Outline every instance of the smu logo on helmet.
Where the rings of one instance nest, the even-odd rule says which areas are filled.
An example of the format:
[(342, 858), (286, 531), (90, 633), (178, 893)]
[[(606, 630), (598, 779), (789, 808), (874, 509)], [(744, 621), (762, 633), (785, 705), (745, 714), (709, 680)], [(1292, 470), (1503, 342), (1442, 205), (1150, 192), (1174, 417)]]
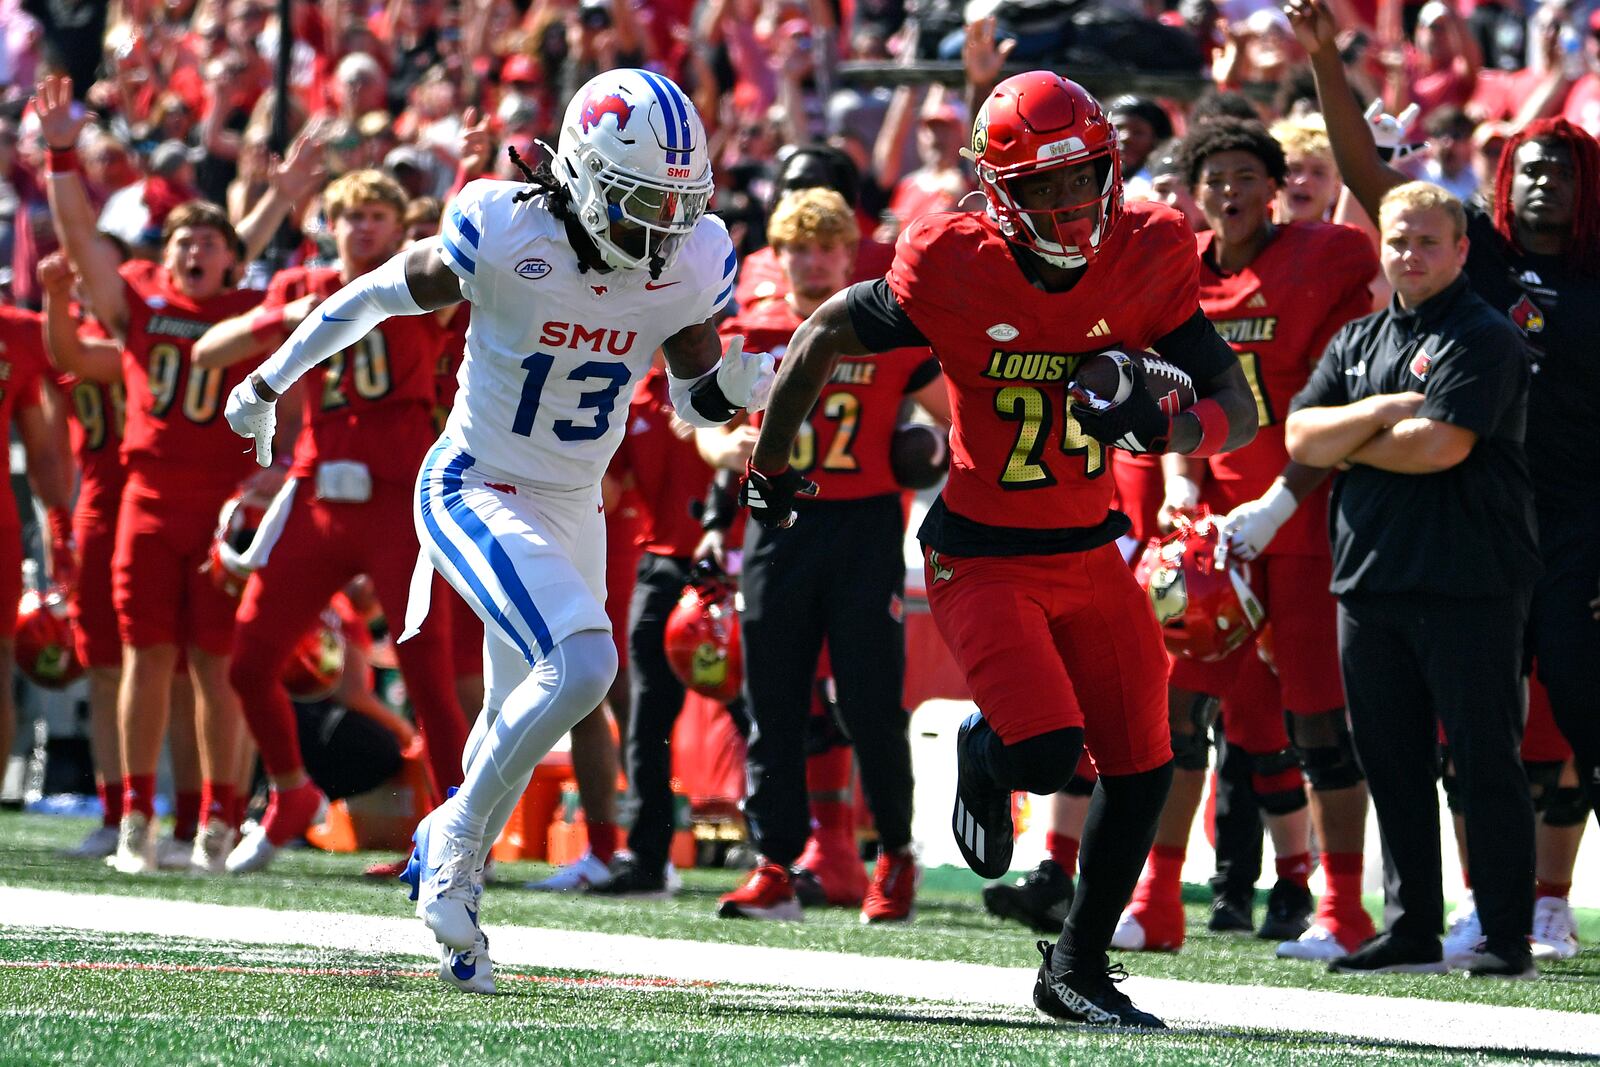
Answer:
[(616, 93), (598, 94), (592, 92), (585, 100), (580, 117), (580, 124), (584, 133), (588, 133), (592, 127), (598, 127), (603, 117), (609, 114), (615, 119), (616, 128), (619, 133), (625, 129), (634, 109), (623, 97)]

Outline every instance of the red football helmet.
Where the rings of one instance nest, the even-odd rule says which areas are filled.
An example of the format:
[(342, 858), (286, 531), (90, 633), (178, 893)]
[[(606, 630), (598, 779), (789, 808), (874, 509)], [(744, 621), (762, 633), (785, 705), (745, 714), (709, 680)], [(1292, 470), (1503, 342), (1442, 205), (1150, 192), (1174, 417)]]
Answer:
[(1174, 655), (1206, 662), (1221, 660), (1238, 648), (1265, 624), (1265, 611), (1250, 587), (1248, 566), (1221, 550), (1217, 518), (1205, 512), (1193, 520), (1179, 515), (1174, 533), (1149, 541), (1135, 569), (1135, 577), (1148, 594), (1161, 627), (1167, 649)]
[(742, 683), (742, 661), (736, 607), (736, 594), (732, 585), (723, 579), (707, 579), (688, 586), (666, 622), (664, 645), (667, 660), (673, 672), (688, 689), (723, 703), (731, 701), (739, 695)]
[(241, 491), (229, 498), (220, 510), (218, 524), (206, 560), (201, 569), (208, 572), (217, 588), (232, 597), (239, 597), (252, 570), (243, 563), (243, 554), (249, 547), (264, 518), (266, 507)]
[(33, 684), (50, 689), (60, 689), (77, 679), (84, 671), (77, 657), (67, 600), (61, 590), (53, 588), (43, 593), (33, 590), (25, 591), (19, 602), (14, 651), (17, 667)]
[[(1033, 71), (1007, 78), (992, 91), (975, 119), (970, 150), (962, 152), (973, 163), (990, 212), (1009, 241), (1028, 248), (1058, 267), (1078, 267), (1092, 260), (1107, 241), (1121, 215), (1123, 191), (1115, 131), (1095, 98), (1077, 84), (1050, 71)], [(1016, 194), (1016, 182), (1042, 171), (1078, 166), (1093, 162), (1093, 181), (1081, 190), (1069, 189), (1048, 207), (1023, 208)]]
[(281, 679), (291, 698), (303, 701), (318, 700), (332, 693), (339, 686), (345, 662), (345, 642), (337, 617), (326, 611), (316, 625), (300, 639), (283, 670)]

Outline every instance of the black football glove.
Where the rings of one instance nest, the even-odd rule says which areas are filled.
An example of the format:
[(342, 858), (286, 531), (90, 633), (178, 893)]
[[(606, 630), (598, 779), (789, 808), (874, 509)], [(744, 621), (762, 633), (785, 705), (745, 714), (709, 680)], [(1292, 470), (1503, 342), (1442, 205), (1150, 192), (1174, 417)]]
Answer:
[(740, 503), (749, 509), (752, 519), (767, 529), (786, 528), (792, 526), (796, 518), (792, 505), (797, 495), (816, 496), (818, 487), (790, 467), (776, 474), (764, 474), (748, 464), (746, 474), (740, 490)]
[(1166, 450), (1169, 437), (1171, 420), (1146, 388), (1144, 370), (1137, 358), (1127, 362), (1132, 378), (1132, 391), (1122, 403), (1100, 407), (1094, 406), (1103, 403), (1085, 392), (1069, 387), (1070, 413), (1077, 421), (1085, 434), (1102, 444), (1134, 453), (1159, 453)]

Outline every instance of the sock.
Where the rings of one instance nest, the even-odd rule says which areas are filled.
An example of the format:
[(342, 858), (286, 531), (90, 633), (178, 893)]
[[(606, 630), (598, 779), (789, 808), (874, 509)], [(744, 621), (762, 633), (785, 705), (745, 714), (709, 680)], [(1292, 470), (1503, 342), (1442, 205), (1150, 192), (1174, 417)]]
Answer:
[(602, 863), (609, 864), (617, 849), (618, 835), (617, 826), (612, 822), (587, 821), (587, 832), (589, 849)]
[(192, 841), (197, 831), (202, 809), (202, 791), (180, 791), (175, 793), (174, 802), (174, 839), (182, 841)]
[(1150, 881), (1155, 885), (1163, 887), (1178, 885), (1181, 881), (1182, 868), (1186, 857), (1186, 846), (1154, 845), (1150, 851), (1149, 861), (1151, 873)]
[(1046, 845), (1049, 856), (1070, 878), (1075, 874), (1080, 844), (1078, 839), (1050, 830), (1046, 836)]
[(154, 819), (155, 774), (139, 774), (123, 776), (123, 808), (125, 814), (132, 813), (142, 814), (148, 819)]
[(1302, 853), (1285, 856), (1278, 856), (1275, 861), (1277, 877), (1282, 882), (1287, 882), (1306, 889), (1311, 871), (1311, 858), (1309, 852)]
[(1572, 882), (1559, 883), (1538, 879), (1535, 885), (1536, 899), (1555, 898), (1564, 900), (1568, 898)]
[(96, 790), (103, 810), (102, 826), (114, 828), (119, 826), (123, 810), (124, 797), (122, 790), (108, 780), (97, 780)]
[(519, 796), (540, 759), (578, 722), (600, 703), (616, 673), (616, 653), (609, 634), (589, 629), (561, 639), (507, 696), (500, 711), (478, 745), (459, 791), (437, 808), (437, 824), (445, 833), (429, 836), (442, 844), (447, 838), (482, 843), (491, 817), (508, 816), (515, 802), (513, 792)]
[(320, 790), (312, 783), (308, 782), (299, 787), (287, 790), (273, 790), (262, 825), (268, 841), (275, 846), (281, 847), (304, 833), (320, 804), (322, 797)]
[(1361, 883), (1363, 868), (1363, 855), (1359, 853), (1340, 853), (1322, 852), (1320, 861), (1324, 872), (1326, 887), (1320, 911), (1332, 914), (1347, 909), (1361, 909)]
[(1468, 891), (1472, 891), (1472, 885), (1469, 871), (1467, 865), (1463, 864), (1461, 870), (1461, 875), (1463, 888)]
[(205, 780), (202, 785), (201, 823), (206, 824), (213, 822), (226, 823), (235, 802), (236, 790), (232, 784)]

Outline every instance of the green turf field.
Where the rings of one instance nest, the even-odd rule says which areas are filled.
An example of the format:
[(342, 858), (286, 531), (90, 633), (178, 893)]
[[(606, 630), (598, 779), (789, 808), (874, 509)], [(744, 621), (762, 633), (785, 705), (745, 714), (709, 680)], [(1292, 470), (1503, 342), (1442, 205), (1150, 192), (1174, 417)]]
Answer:
[[(508, 924), (900, 957), (1031, 967), (1038, 963), (1031, 932), (985, 914), (977, 893), (983, 882), (970, 872), (944, 868), (929, 872), (919, 892), (917, 921), (905, 927), (862, 927), (854, 910), (834, 909), (808, 912), (804, 923), (758, 923), (712, 920), (717, 896), (735, 885), (740, 873), (723, 870), (684, 871), (685, 891), (672, 901), (644, 903), (573, 894), (530, 893), (514, 888), (549, 873), (544, 864), (501, 864), (484, 900), (485, 928)], [(59, 860), (54, 852), (77, 841), (90, 824), (68, 819), (0, 813), (0, 884), (89, 892), (107, 892), (265, 907), (402, 916), (411, 914), (400, 885), (360, 878), (369, 861), (394, 857), (375, 854), (337, 855), (308, 850), (285, 852), (268, 873), (239, 879), (200, 879), (176, 872), (137, 879), (116, 874), (100, 864)], [(1591, 949), (1570, 962), (1546, 968), (1548, 980), (1537, 984), (1445, 982), (1410, 976), (1353, 977), (1330, 975), (1320, 965), (1276, 960), (1271, 943), (1208, 933), (1204, 928), (1206, 890), (1188, 888), (1189, 938), (1180, 954), (1134, 954), (1125, 961), (1138, 974), (1189, 980), (1403, 995), (1600, 1013), (1600, 950)], [(1579, 915), (1585, 943), (1600, 942), (1600, 912)]]

